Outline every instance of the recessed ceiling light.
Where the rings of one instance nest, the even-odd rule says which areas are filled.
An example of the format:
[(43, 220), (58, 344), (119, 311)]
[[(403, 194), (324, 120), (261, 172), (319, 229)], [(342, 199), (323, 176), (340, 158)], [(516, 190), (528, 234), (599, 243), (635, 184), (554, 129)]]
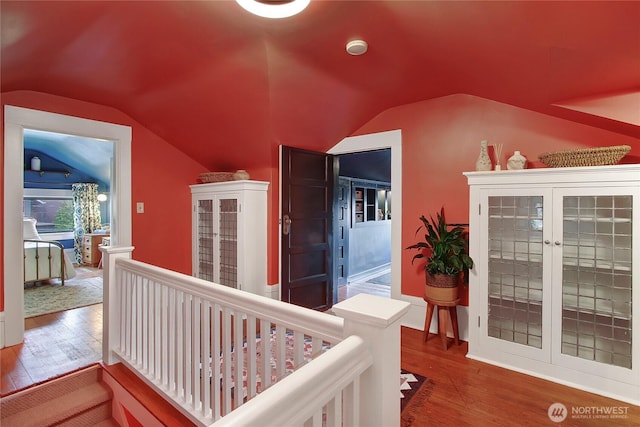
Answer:
[(239, 5), (246, 10), (258, 16), (269, 18), (286, 18), (298, 14), (307, 7), (311, 0), (235, 0)]
[(363, 40), (352, 40), (347, 43), (346, 47), (346, 51), (350, 54), (356, 56), (362, 55), (362, 54), (366, 53), (368, 48), (368, 44)]

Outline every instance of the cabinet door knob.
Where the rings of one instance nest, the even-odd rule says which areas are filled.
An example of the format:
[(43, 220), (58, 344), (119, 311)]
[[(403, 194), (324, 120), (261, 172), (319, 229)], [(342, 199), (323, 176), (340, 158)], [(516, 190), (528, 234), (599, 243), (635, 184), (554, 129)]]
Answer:
[(557, 246), (560, 246), (561, 244), (561, 242), (560, 241), (556, 241), (553, 243)]
[(548, 245), (552, 242), (551, 241), (547, 239), (548, 240), (544, 240), (544, 242), (547, 246)]

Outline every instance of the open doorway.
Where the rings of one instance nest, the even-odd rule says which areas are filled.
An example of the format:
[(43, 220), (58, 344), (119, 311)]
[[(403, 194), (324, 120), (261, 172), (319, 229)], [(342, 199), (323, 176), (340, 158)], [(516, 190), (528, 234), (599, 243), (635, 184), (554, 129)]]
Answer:
[[(320, 284), (319, 290), (314, 293), (319, 300), (326, 301), (325, 307), (330, 307), (338, 298), (335, 281), (334, 213), (337, 209), (332, 205), (335, 200), (333, 196), (334, 182), (338, 182), (337, 165), (327, 168), (337, 162), (337, 156), (344, 154), (389, 149), (391, 157), (391, 193), (393, 193), (393, 218), (402, 219), (402, 178), (401, 171), (402, 161), (401, 130), (395, 130), (373, 134), (347, 138), (339, 143), (326, 153), (313, 152), (281, 146), (280, 181), (281, 185), (280, 200), (280, 278), (279, 299), (290, 302), (291, 277), (298, 279), (302, 277), (301, 283)], [(391, 284), (391, 298), (401, 299), (400, 273), (401, 247), (401, 220), (391, 221), (391, 236), (390, 240), (391, 254), (390, 270)], [(305, 219), (304, 215), (292, 216), (299, 207), (289, 195), (293, 193), (287, 189), (295, 187), (303, 211), (322, 214), (312, 232), (308, 233), (299, 227), (300, 219)], [(301, 257), (302, 251), (299, 246), (301, 242), (311, 242), (311, 250), (318, 254), (311, 265), (308, 261), (309, 256)], [(307, 175), (312, 174), (311, 178), (302, 178), (295, 176), (296, 185), (292, 186), (291, 171), (304, 171)], [(291, 151), (300, 151), (301, 162), (297, 164), (294, 157), (284, 155)], [(312, 296), (306, 291), (298, 292), (306, 298)], [(291, 242), (295, 242), (297, 246), (292, 251)], [(314, 168), (308, 165), (314, 159)], [(302, 233), (301, 237), (291, 237)], [(329, 184), (327, 178), (331, 176)]]
[[(337, 157), (343, 154), (390, 149), (391, 158), (391, 189), (385, 189), (385, 198), (394, 193), (393, 218), (402, 218), (401, 131), (397, 130), (347, 138), (325, 153), (314, 152), (281, 145), (280, 181), (281, 185), (280, 216), (280, 283), (279, 296), (281, 300), (321, 310), (329, 308), (338, 299), (336, 282), (335, 239), (334, 215), (335, 211), (334, 182), (338, 182), (337, 169)], [(390, 241), (391, 253), (390, 272), (391, 282), (390, 297), (401, 300), (400, 274), (401, 244), (401, 221), (391, 221), (391, 234)], [(291, 297), (293, 287), (301, 300), (296, 302)], [(305, 229), (305, 223), (311, 224), (314, 220), (312, 229)], [(313, 297), (313, 304), (305, 303)], [(308, 291), (307, 285), (316, 287)]]
[[(402, 178), (401, 169), (402, 161), (401, 130), (394, 130), (385, 132), (346, 138), (330, 150), (329, 154), (342, 155), (371, 152), (382, 152), (389, 156), (390, 167), (389, 172), (390, 176), (388, 194), (385, 188), (377, 188), (370, 194), (377, 199), (375, 206), (379, 206), (383, 203), (379, 198), (383, 193), (389, 202), (387, 210), (383, 209), (382, 215), (388, 216), (390, 232), (390, 240), (388, 244), (390, 251), (390, 261), (387, 267), (381, 263), (383, 268), (377, 272), (374, 267), (370, 272), (371, 276), (367, 277), (367, 268), (362, 269), (365, 275), (361, 279), (356, 276), (356, 280), (369, 280), (374, 277), (387, 273), (390, 279), (390, 297), (401, 300), (400, 268), (401, 246), (402, 191)], [(387, 177), (381, 176), (373, 176), (371, 181), (374, 188), (379, 185), (383, 187)], [(393, 195), (393, 213), (391, 213), (390, 195)], [(354, 220), (355, 212), (351, 212), (351, 219)], [(374, 215), (380, 215), (376, 207)], [(363, 185), (357, 188), (370, 188)]]
[(24, 193), (24, 149), (23, 136), (26, 129), (34, 129), (87, 137), (113, 142), (114, 158), (112, 169), (113, 180), (110, 193), (112, 202), (111, 215), (111, 245), (126, 246), (131, 245), (131, 127), (125, 126), (18, 107), (5, 106), (5, 126), (4, 159), (12, 159), (4, 162), (4, 283), (4, 318), (0, 326), (0, 347), (22, 343), (24, 332), (24, 309), (23, 280), (24, 274), (22, 244), (22, 230), (19, 226), (22, 220), (22, 204)]
[[(24, 240), (25, 257), (24, 310), (25, 319), (99, 303), (103, 300), (101, 257), (99, 246), (110, 243), (111, 214), (111, 179), (114, 150), (114, 142), (105, 140), (31, 129), (25, 129), (23, 139), (25, 168), (24, 175), (23, 221), (32, 226), (26, 229), (31, 240)], [(41, 263), (36, 255), (51, 247), (55, 256), (59, 244), (64, 248), (64, 258), (61, 263)], [(65, 266), (62, 272), (59, 265)]]
[(387, 297), (391, 296), (391, 234), (392, 212), (391, 173), (391, 148), (351, 153), (338, 155), (339, 178), (335, 193), (334, 212), (334, 261), (336, 272), (334, 284), (337, 288), (337, 302), (362, 293)]

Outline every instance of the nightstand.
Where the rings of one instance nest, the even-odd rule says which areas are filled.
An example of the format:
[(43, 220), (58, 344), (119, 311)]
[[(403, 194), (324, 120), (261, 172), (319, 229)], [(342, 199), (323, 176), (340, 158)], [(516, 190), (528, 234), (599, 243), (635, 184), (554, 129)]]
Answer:
[(104, 238), (107, 238), (111, 235), (107, 234), (86, 234), (83, 236), (82, 255), (82, 261), (83, 265), (89, 265), (94, 267), (98, 265), (101, 259), (101, 253), (98, 248), (100, 244), (101, 245)]

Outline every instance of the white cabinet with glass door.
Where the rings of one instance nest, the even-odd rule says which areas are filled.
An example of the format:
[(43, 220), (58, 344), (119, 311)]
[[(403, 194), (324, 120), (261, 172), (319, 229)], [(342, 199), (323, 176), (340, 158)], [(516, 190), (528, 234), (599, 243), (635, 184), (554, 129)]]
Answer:
[(470, 253), (476, 264), (470, 276), (469, 357), (506, 367), (640, 405), (640, 316), (639, 312), (640, 260), (638, 253), (640, 230), (640, 164), (586, 168), (535, 169), (518, 171), (466, 173), (470, 186)]
[(241, 290), (264, 295), (267, 284), (267, 198), (268, 182), (243, 180), (193, 185), (190, 186), (192, 195), (192, 273), (196, 277)]

